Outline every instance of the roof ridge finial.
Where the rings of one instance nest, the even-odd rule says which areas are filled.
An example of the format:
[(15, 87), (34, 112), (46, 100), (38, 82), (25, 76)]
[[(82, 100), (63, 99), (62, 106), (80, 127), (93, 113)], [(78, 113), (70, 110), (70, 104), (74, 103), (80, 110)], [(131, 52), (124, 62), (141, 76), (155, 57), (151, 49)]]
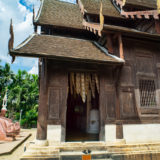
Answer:
[[(13, 49), (14, 41), (14, 37), (13, 24), (12, 19), (11, 17), (10, 24), (10, 37), (8, 43), (8, 49), (10, 53), (10, 49), (11, 51)], [(12, 64), (14, 62), (15, 58), (15, 56), (12, 56)]]
[(9, 52), (12, 48), (13, 49), (14, 40), (14, 36), (13, 27), (12, 19), (11, 17), (10, 24), (10, 37), (8, 46)]
[(33, 5), (33, 24), (34, 22), (35, 18), (35, 14), (34, 3)]

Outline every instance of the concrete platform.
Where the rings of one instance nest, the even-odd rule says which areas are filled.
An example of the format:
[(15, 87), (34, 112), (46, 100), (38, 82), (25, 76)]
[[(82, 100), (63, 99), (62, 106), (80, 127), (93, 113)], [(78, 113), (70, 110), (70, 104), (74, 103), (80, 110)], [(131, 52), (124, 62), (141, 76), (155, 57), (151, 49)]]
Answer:
[(31, 136), (31, 133), (26, 132), (22, 130), (19, 136), (15, 138), (17, 139), (16, 140), (11, 142), (1, 141), (0, 142), (0, 157), (1, 155), (10, 154), (20, 145)]
[(119, 145), (115, 144), (111, 145), (108, 145), (104, 142), (96, 142), (98, 143), (92, 142), (86, 142), (82, 143), (77, 142), (79, 143), (64, 143), (56, 144), (53, 146), (40, 147), (33, 144), (30, 145), (27, 150), (21, 158), (21, 160), (82, 160), (82, 155), (84, 155), (83, 151), (86, 150), (90, 150), (91, 152), (92, 160), (159, 160), (160, 158), (160, 143), (140, 144), (123, 144)]

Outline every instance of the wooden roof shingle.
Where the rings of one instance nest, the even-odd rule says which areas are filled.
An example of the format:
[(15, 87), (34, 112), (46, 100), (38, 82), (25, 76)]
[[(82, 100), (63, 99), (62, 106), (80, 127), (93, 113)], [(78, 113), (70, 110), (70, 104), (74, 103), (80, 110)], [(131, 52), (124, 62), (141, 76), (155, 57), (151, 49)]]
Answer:
[[(105, 16), (117, 18), (123, 18), (118, 11), (114, 6), (111, 1), (112, 0), (102, 0), (103, 8), (103, 15)], [(100, 9), (100, 0), (80, 0), (82, 3), (87, 13), (99, 15)]]
[(157, 0), (126, 0), (124, 6), (124, 8), (128, 9), (126, 8), (130, 8), (134, 9), (132, 8), (136, 9), (137, 7), (137, 9), (141, 8), (146, 9), (144, 8), (149, 9), (157, 9)]
[(116, 58), (110, 55), (105, 53), (99, 48), (91, 41), (79, 39), (64, 37), (48, 35), (38, 35), (36, 34), (29, 38), (16, 48), (10, 51), (11, 56), (17, 56), (38, 57), (45, 57), (57, 59), (62, 60), (72, 60), (97, 62), (104, 63), (108, 62), (117, 63), (121, 63), (124, 61), (119, 58)]
[(64, 2), (57, 0), (42, 0), (41, 8), (39, 11), (39, 13), (35, 20), (35, 24), (42, 25), (51, 25), (63, 27), (67, 27), (72, 28), (81, 29), (83, 28), (82, 23), (82, 19), (83, 21), (82, 15), (79, 8), (78, 4), (68, 3), (69, 2)]

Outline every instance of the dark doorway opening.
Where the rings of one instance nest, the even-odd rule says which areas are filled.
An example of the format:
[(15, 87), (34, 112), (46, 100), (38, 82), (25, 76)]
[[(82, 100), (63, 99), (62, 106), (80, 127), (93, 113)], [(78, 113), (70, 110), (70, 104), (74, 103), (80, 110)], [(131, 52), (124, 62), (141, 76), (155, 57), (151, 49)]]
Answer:
[[(82, 99), (82, 97), (80, 94), (74, 93), (74, 91), (73, 90), (71, 94), (71, 88), (70, 90), (71, 85), (70, 81), (72, 80), (69, 78), (68, 91), (67, 109), (66, 124), (66, 140), (67, 142), (78, 141), (98, 141), (99, 139), (99, 134), (98, 132), (92, 133), (94, 132), (90, 131), (90, 123), (94, 123), (94, 120), (90, 120), (96, 118), (90, 118), (91, 110), (94, 110), (98, 112), (99, 115), (98, 109), (99, 111), (99, 95), (95, 85), (95, 94), (94, 99), (90, 94), (90, 100), (88, 96), (86, 96), (86, 100), (85, 103)], [(91, 92), (90, 88), (89, 87), (89, 92)], [(69, 76), (70, 78), (70, 75)]]

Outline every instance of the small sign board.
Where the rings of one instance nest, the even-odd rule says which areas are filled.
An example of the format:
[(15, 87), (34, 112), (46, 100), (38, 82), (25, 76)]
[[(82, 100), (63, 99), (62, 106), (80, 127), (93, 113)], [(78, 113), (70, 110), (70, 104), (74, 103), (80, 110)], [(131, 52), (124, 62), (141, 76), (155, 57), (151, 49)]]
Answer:
[(82, 155), (82, 160), (91, 160), (91, 155), (87, 155), (89, 154), (86, 155)]

